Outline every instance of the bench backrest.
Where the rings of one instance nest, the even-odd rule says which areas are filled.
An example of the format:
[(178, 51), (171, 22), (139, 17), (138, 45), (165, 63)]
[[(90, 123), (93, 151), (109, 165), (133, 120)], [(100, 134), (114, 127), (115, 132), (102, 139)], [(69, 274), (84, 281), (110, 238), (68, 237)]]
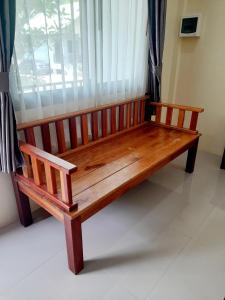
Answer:
[[(82, 145), (85, 145), (119, 132), (138, 126), (144, 122), (145, 112), (145, 105), (146, 101), (149, 97), (145, 96), (137, 99), (116, 103), (106, 105), (80, 111), (69, 113), (30, 122), (20, 124), (17, 126), (17, 130), (24, 133), (24, 141), (29, 144), (36, 146), (37, 144), (37, 137), (35, 133), (35, 129), (40, 129), (43, 148), (46, 152), (62, 154), (71, 149), (74, 149)], [(57, 139), (57, 145), (58, 151), (55, 150), (55, 141), (50, 137), (53, 134), (52, 130), (55, 130)]]

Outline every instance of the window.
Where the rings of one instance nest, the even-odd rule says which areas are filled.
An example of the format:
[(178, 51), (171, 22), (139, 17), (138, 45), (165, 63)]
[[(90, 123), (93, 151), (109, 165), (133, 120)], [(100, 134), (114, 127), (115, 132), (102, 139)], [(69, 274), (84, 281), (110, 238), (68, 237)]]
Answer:
[(73, 52), (72, 41), (70, 40), (67, 41), (67, 45), (68, 51), (67, 49), (68, 53), (72, 53)]
[(147, 13), (147, 0), (52, 0), (17, 0), (17, 17), (15, 46), (12, 75), (13, 79), (13, 96), (18, 118), (24, 121), (44, 115), (56, 114), (68, 110), (74, 110), (120, 99), (139, 96), (145, 94), (147, 59), (147, 39), (146, 35)]

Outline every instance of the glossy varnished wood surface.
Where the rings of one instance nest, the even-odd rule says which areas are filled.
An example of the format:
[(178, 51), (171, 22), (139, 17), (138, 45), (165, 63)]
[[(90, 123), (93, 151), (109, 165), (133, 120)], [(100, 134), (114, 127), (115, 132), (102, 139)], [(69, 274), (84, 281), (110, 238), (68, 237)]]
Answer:
[[(186, 167), (186, 172), (192, 173), (194, 168), (199, 136), (196, 126), (199, 114), (204, 109), (165, 103), (150, 103), (147, 96), (140, 98), (65, 114), (18, 125), (17, 129), (23, 133), (25, 141), (20, 144), (20, 149), (24, 156), (24, 164), (22, 170), (13, 176), (14, 185), (16, 192), (18, 209), (21, 222), (25, 227), (31, 224), (32, 220), (28, 197), (41, 206), (52, 215), (64, 224), (67, 248), (68, 264), (71, 271), (76, 274), (82, 270), (83, 265), (82, 223), (130, 189), (138, 184), (182, 153), (188, 150), (188, 155)], [(155, 117), (145, 115), (145, 109), (148, 105), (155, 106)], [(37, 129), (41, 134), (43, 149), (36, 147), (38, 141)], [(58, 150), (54, 150), (56, 145), (52, 141), (52, 135), (55, 127)], [(190, 121), (186, 116), (191, 114)]]
[(84, 149), (63, 157), (66, 160), (77, 165), (77, 172), (72, 175), (72, 191), (73, 201), (78, 204), (78, 210), (73, 215), (82, 214), (84, 219), (95, 213), (96, 207), (101, 208), (99, 201), (105, 201), (106, 197), (110, 203), (110, 197), (115, 198), (120, 190), (120, 194), (124, 192), (132, 186), (144, 179), (143, 177), (149, 175), (156, 170), (168, 162), (187, 149), (199, 136), (179, 131), (152, 126), (151, 124), (144, 124), (144, 125), (132, 131), (120, 135), (110, 140), (97, 144), (93, 147)]
[[(27, 144), (21, 144), (20, 148), (24, 155), (25, 163), (23, 167), (23, 176), (17, 175), (19, 181), (29, 185), (40, 194), (42, 201), (47, 196), (48, 200), (63, 210), (71, 213), (73, 217), (84, 214), (83, 220), (90, 216), (130, 188), (186, 150), (190, 148), (199, 135), (196, 129), (198, 115), (204, 109), (172, 104), (146, 102), (147, 98), (145, 96), (140, 98), (98, 107), (35, 121), (17, 126), (19, 130), (23, 130)], [(58, 148), (58, 153), (51, 154), (52, 147), (49, 127), (51, 122), (55, 124)], [(34, 131), (35, 127), (40, 127), (44, 151), (36, 147)], [(144, 121), (146, 105), (155, 106), (156, 116), (152, 120)], [(70, 142), (66, 144), (65, 135), (64, 120), (68, 120)], [(191, 118), (184, 128), (186, 112), (191, 112)], [(77, 130), (77, 124), (80, 124), (80, 134)], [(166, 118), (161, 117), (166, 111)], [(177, 117), (173, 112), (178, 111)]]
[[(76, 274), (80, 272), (83, 266), (82, 223), (90, 217), (146, 178), (188, 149), (188, 157), (186, 167), (186, 172), (193, 173), (199, 136), (196, 128), (199, 114), (204, 109), (172, 104), (146, 102), (147, 96), (135, 99), (57, 116), (18, 125), (18, 129), (23, 131), (26, 144), (21, 142), (20, 149), (23, 153), (25, 163), (22, 170), (13, 176), (16, 190), (18, 207), (21, 223), (25, 226), (29, 225), (32, 221), (28, 197), (38, 204), (60, 221), (64, 223), (69, 267), (72, 272)], [(52, 155), (53, 148), (50, 126), (52, 122), (55, 126), (58, 148), (58, 152)], [(156, 116), (145, 121), (145, 105), (155, 106)], [(41, 133), (43, 150), (36, 147), (35, 131), (39, 128)], [(65, 126), (68, 122), (69, 136), (70, 141), (66, 140)], [(187, 113), (191, 114), (191, 118), (188, 122)], [(166, 118), (162, 117), (166, 114)]]

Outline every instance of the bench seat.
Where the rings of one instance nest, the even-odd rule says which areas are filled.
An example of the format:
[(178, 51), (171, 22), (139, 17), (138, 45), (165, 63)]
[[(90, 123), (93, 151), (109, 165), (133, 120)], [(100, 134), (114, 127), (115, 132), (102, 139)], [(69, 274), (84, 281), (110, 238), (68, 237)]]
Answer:
[[(82, 219), (86, 219), (109, 202), (123, 193), (130, 187), (135, 185), (180, 154), (189, 148), (191, 144), (199, 137), (196, 135), (180, 131), (157, 127), (147, 123), (140, 127), (109, 140), (101, 142), (93, 146), (87, 147), (84, 149), (79, 149), (74, 153), (63, 156), (63, 158), (77, 166), (77, 171), (72, 174), (72, 189), (73, 201), (78, 204), (78, 211), (75, 213), (82, 216)], [(58, 185), (60, 191), (60, 184)]]

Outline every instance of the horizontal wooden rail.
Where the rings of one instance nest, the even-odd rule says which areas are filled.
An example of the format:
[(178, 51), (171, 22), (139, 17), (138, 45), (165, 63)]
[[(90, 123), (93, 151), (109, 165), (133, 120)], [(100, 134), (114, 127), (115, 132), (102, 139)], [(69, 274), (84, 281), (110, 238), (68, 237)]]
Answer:
[[(17, 175), (20, 181), (29, 182), (33, 189), (42, 196), (46, 197), (57, 206), (62, 209), (66, 211), (71, 211), (77, 208), (77, 204), (73, 204), (72, 194), (71, 179), (71, 174), (77, 170), (76, 166), (60, 158), (48, 153), (29, 144), (21, 143), (20, 145), (20, 149), (24, 156), (23, 175)], [(58, 172), (59, 176), (60, 187), (57, 186), (57, 176), (56, 172)]]
[(202, 108), (189, 106), (179, 105), (181, 104), (176, 104), (161, 102), (149, 102), (149, 105), (152, 106), (167, 107), (171, 108), (180, 109), (187, 111), (197, 112), (200, 113), (204, 111), (204, 109)]
[[(199, 132), (196, 130), (198, 118), (198, 114), (204, 111), (204, 110), (205, 109), (196, 107), (180, 105), (178, 104), (174, 104), (159, 102), (149, 102), (148, 105), (156, 107), (155, 112), (155, 120), (150, 122), (157, 126), (159, 126), (174, 129), (183, 131), (194, 134), (196, 134)], [(189, 128), (184, 127), (186, 115), (186, 112), (191, 112), (191, 116), (190, 123), (188, 127)], [(178, 110), (178, 115), (177, 120), (175, 126), (172, 122), (173, 118), (173, 114), (175, 110)], [(163, 109), (166, 109), (166, 117), (165, 122), (161, 122), (162, 116), (161, 118)]]
[(64, 171), (66, 174), (70, 174), (77, 170), (77, 166), (74, 165), (56, 156), (46, 152), (40, 149), (29, 144), (21, 143), (20, 141), (20, 149), (22, 152), (31, 156), (35, 156), (37, 158), (41, 161), (44, 161), (42, 162), (48, 161), (48, 164), (56, 169)]
[(149, 99), (149, 96), (142, 96), (142, 97), (131, 99), (124, 101), (116, 101), (112, 103), (95, 107), (77, 111), (75, 112), (71, 112), (55, 116), (37, 120), (29, 122), (25, 122), (17, 125), (17, 131), (19, 131), (27, 128), (31, 128), (42, 125), (52, 123), (57, 121), (64, 120), (74, 117), (80, 116), (84, 114), (88, 114), (94, 112), (101, 111), (106, 109), (110, 109), (116, 106), (125, 105), (131, 102), (138, 101), (136, 100), (143, 101)]

